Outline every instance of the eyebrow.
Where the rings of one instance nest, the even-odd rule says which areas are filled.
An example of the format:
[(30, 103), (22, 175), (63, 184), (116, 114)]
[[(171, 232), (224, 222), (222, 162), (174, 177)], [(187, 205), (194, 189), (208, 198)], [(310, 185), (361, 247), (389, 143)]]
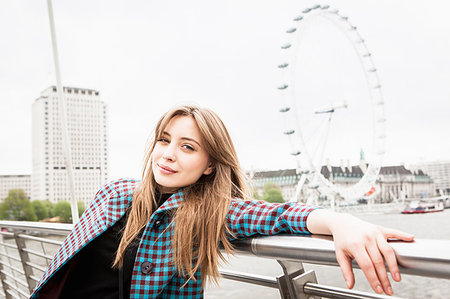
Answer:
[[(192, 138), (186, 137), (182, 137), (179, 139), (191, 141), (195, 143), (200, 147), (201, 147), (200, 143), (194, 139)], [(167, 131), (163, 131), (162, 134), (163, 135), (168, 135), (169, 137), (171, 136)]]

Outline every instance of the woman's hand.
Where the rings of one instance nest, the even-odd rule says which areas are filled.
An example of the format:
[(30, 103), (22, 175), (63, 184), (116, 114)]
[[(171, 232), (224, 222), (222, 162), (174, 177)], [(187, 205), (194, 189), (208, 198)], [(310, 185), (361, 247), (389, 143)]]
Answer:
[(355, 259), (375, 292), (379, 294), (384, 292), (389, 295), (394, 294), (386, 270), (385, 263), (386, 263), (392, 276), (395, 281), (400, 281), (401, 279), (394, 250), (387, 242), (387, 238), (392, 238), (407, 241), (413, 241), (414, 237), (413, 235), (395, 230), (386, 228), (368, 223), (348, 214), (335, 213), (331, 211), (323, 210), (314, 210), (308, 217), (307, 224), (308, 228), (312, 233), (321, 234), (329, 234), (333, 235), (337, 260), (340, 266), (348, 288), (352, 288), (355, 281), (351, 263)]

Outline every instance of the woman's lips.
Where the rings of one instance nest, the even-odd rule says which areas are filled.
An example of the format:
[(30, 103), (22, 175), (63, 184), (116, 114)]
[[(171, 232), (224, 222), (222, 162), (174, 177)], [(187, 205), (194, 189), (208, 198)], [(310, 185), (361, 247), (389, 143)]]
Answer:
[(166, 174), (173, 174), (177, 172), (177, 171), (174, 170), (169, 167), (165, 166), (164, 166), (157, 164), (159, 168), (161, 173)]

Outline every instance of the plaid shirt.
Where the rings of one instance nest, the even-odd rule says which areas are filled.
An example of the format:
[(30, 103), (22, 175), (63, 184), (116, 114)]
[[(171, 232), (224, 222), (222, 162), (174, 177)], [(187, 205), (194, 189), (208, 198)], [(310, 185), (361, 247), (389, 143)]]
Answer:
[[(174, 194), (157, 209), (150, 218), (144, 230), (135, 259), (131, 283), (130, 298), (203, 298), (203, 290), (201, 286), (200, 271), (195, 274), (196, 280), (191, 279), (186, 283), (187, 278), (179, 276), (175, 267), (172, 262), (171, 240), (173, 233), (172, 229), (166, 229), (170, 223), (171, 219), (169, 211), (177, 208), (183, 199), (183, 191)], [(56, 254), (34, 291), (31, 298), (39, 298), (39, 290), (52, 276), (78, 252), (91, 241), (117, 222), (125, 213), (131, 202), (134, 189), (140, 183), (136, 180), (122, 179), (107, 184), (100, 189), (91, 203)], [(227, 218), (227, 224), (236, 237), (248, 237), (256, 234), (271, 235), (283, 232), (305, 234), (309, 234), (306, 227), (306, 221), (308, 214), (315, 208), (296, 203), (272, 204), (260, 201), (245, 201), (237, 199), (232, 199)]]

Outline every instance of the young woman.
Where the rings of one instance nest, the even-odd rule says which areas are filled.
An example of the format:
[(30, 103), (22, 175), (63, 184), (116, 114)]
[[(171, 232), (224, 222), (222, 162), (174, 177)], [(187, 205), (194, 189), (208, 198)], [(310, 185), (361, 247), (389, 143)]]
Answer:
[(387, 242), (388, 237), (408, 241), (414, 240), (412, 235), (366, 223), (350, 215), (337, 213), (296, 203), (274, 204), (250, 200), (244, 174), (240, 167), (232, 141), (224, 125), (218, 116), (210, 110), (193, 106), (179, 106), (165, 113), (156, 125), (153, 139), (146, 154), (142, 182), (123, 179), (106, 184), (96, 195), (93, 201), (64, 242), (36, 287), (31, 298), (202, 298), (206, 279), (216, 281), (219, 276), (218, 265), (224, 258), (219, 250), (219, 243), (223, 244), (226, 252), (233, 253), (232, 240), (257, 234), (271, 235), (283, 232), (294, 234), (322, 234), (333, 235), (338, 260), (348, 287), (352, 288), (355, 282), (350, 261), (356, 259), (374, 290), (378, 293), (393, 294), (385, 266), (386, 262), (394, 280), (399, 282), (400, 276), (394, 252)]

